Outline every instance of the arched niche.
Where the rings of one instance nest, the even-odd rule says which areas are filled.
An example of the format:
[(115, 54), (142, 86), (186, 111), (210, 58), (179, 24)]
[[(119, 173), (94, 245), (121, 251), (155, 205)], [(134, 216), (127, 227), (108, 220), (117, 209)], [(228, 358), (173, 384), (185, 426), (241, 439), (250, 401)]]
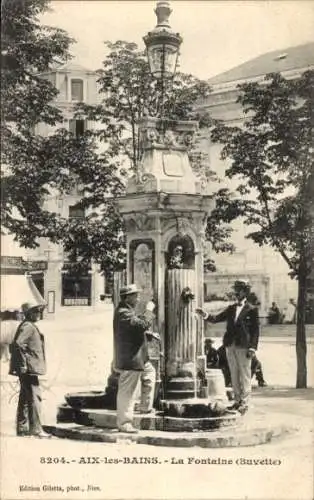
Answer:
[(187, 234), (183, 235), (176, 234), (170, 239), (168, 243), (166, 255), (166, 259), (167, 269), (195, 269), (195, 248), (194, 243), (191, 237)]
[(152, 239), (139, 239), (131, 241), (129, 249), (130, 261), (130, 273), (131, 281), (137, 284), (142, 291), (142, 297), (148, 300), (152, 300), (154, 293), (155, 271), (155, 247)]

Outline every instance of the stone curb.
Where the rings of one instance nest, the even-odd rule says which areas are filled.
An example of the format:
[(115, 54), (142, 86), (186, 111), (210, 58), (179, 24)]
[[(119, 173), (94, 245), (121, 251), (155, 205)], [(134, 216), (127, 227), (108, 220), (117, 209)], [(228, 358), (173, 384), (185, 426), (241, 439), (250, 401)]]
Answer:
[(103, 429), (70, 424), (58, 424), (54, 426), (45, 426), (46, 431), (57, 437), (76, 440), (113, 443), (124, 443), (131, 442), (135, 444), (142, 444), (169, 447), (190, 447), (213, 448), (220, 448), (253, 446), (268, 443), (274, 439), (286, 436), (298, 430), (294, 428), (286, 426), (275, 426), (270, 428), (232, 429), (227, 432), (214, 431), (208, 432), (185, 432), (141, 431), (137, 434), (130, 434), (122, 433), (117, 430)]

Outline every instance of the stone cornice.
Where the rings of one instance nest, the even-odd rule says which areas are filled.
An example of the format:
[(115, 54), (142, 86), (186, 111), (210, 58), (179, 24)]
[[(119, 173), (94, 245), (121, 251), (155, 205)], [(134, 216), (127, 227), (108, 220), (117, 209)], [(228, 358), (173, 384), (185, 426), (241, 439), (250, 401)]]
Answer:
[[(223, 83), (219, 84), (212, 85), (212, 95), (218, 93), (231, 90), (235, 90), (238, 85), (246, 83), (260, 82), (263, 81), (266, 75), (262, 74), (263, 75), (258, 75), (247, 78), (237, 80)], [(297, 78), (301, 76), (305, 71), (312, 70), (314, 69), (314, 65), (306, 67), (295, 69), (280, 72), (284, 78), (291, 79)]]
[(141, 145), (142, 150), (156, 149), (169, 150), (186, 151), (193, 145), (194, 136), (198, 126), (197, 121), (179, 121), (163, 119), (148, 116), (142, 119), (139, 123), (139, 129)]
[(116, 198), (121, 214), (129, 214), (142, 212), (146, 214), (148, 210), (150, 214), (164, 214), (167, 212), (178, 211), (182, 213), (189, 213), (193, 211), (202, 211), (209, 212), (213, 207), (214, 203), (211, 196), (198, 194), (167, 193), (160, 192), (156, 193), (143, 193), (129, 194), (126, 196)]
[[(237, 86), (242, 84), (249, 83), (265, 83), (265, 75), (259, 75), (254, 77), (232, 81), (224, 83), (212, 85), (212, 91), (209, 96), (210, 97), (198, 102), (194, 109), (200, 109), (217, 107), (222, 106), (233, 103), (235, 103), (238, 95), (238, 91)], [(314, 65), (302, 68), (296, 69), (281, 72), (282, 76), (287, 79), (294, 79), (299, 77), (306, 71), (314, 69)]]

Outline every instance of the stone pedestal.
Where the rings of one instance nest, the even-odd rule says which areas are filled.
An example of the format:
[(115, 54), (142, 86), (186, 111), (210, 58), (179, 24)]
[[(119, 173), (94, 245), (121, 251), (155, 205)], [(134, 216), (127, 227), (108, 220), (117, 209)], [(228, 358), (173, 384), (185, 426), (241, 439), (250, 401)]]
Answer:
[(222, 371), (219, 369), (207, 369), (205, 373), (206, 384), (205, 385), (205, 397), (211, 398), (215, 400), (226, 401), (228, 400), (227, 395), (224, 378)]
[[(153, 298), (156, 304), (156, 323), (153, 328), (161, 334), (165, 355), (166, 371), (168, 366), (171, 376), (179, 372), (174, 369), (176, 353), (173, 349), (179, 349), (180, 364), (182, 368), (182, 362), (190, 364), (188, 368), (195, 372), (195, 360), (197, 360), (197, 372), (201, 364), (205, 370), (205, 359), (203, 351), (203, 323), (195, 319), (193, 311), (196, 307), (201, 306), (203, 301), (203, 248), (204, 228), (208, 211), (212, 205), (211, 199), (200, 194), (178, 193), (166, 193), (146, 193), (130, 194), (118, 200), (120, 210), (125, 220), (127, 245), (127, 279), (128, 283), (135, 282), (142, 288), (145, 301)], [(191, 262), (186, 263), (187, 269), (169, 270), (168, 266), (170, 249), (173, 241), (189, 242), (192, 249), (192, 255)], [(186, 286), (190, 288), (194, 296), (193, 300), (185, 304), (181, 300), (181, 293)], [(171, 291), (167, 288), (167, 279), (175, 275), (179, 285)], [(171, 314), (168, 309), (170, 304), (178, 309)], [(147, 255), (146, 261), (140, 256)], [(171, 362), (167, 364), (170, 355)], [(176, 314), (180, 311), (180, 317)]]

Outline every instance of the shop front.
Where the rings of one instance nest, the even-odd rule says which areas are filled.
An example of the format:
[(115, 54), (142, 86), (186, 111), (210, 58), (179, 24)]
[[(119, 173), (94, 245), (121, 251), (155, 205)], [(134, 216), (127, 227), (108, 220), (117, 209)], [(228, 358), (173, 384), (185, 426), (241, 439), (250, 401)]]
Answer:
[(90, 268), (79, 272), (69, 263), (64, 263), (62, 270), (62, 280), (61, 289), (62, 287), (61, 302), (62, 306), (92, 306), (92, 273)]

